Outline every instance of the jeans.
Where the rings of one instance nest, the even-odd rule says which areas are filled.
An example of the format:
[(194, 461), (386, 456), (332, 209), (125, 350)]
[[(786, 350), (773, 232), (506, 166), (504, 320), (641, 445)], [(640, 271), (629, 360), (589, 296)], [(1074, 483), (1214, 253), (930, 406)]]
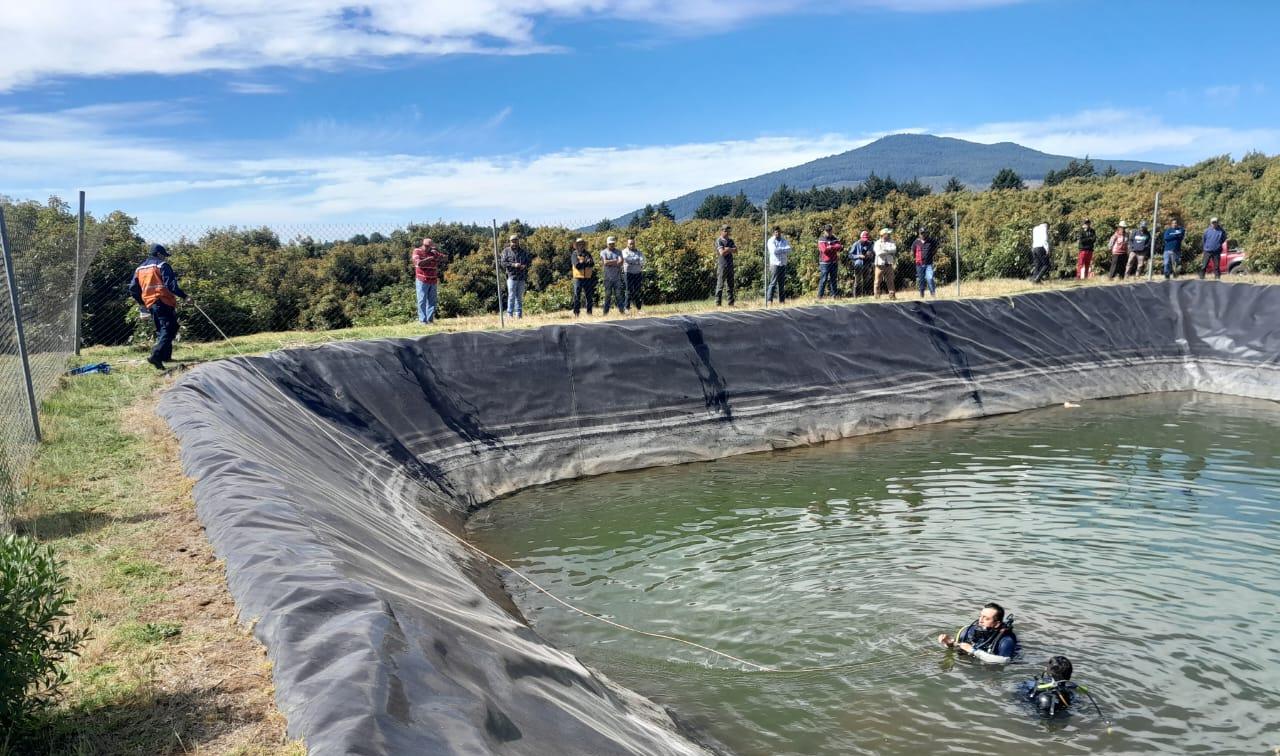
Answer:
[(616, 304), (619, 311), (626, 313), (626, 298), (624, 284), (621, 274), (614, 278), (605, 276), (604, 283), (603, 311), (606, 316), (611, 306), (611, 302)]
[(1092, 268), (1093, 250), (1080, 250), (1078, 255), (1077, 272), (1077, 277), (1082, 280), (1089, 278)]
[(625, 273), (626, 297), (623, 310), (633, 307), (638, 311), (642, 309), (642, 293), (643, 273)]
[(1203, 254), (1203, 260), (1199, 276), (1200, 279), (1204, 279), (1207, 272), (1211, 269), (1213, 270), (1215, 279), (1220, 279), (1221, 275), (1220, 265), (1221, 251), (1209, 251), (1205, 250)]
[(507, 287), (508, 299), (506, 311), (508, 316), (514, 316), (518, 318), (522, 318), (522, 313), (523, 297), (527, 288), (527, 280), (507, 277)]
[(735, 303), (736, 285), (734, 279), (734, 264), (732, 255), (721, 255), (717, 261), (717, 276), (715, 296), (717, 307), (723, 303), (723, 295), (727, 286), (728, 304), (732, 307)]
[(433, 322), (437, 307), (437, 293), (438, 285), (433, 283), (425, 283), (415, 279), (416, 288), (418, 317), (419, 321), (424, 324)]
[(837, 288), (837, 282), (838, 262), (819, 262), (819, 271), (818, 298), (823, 298), (825, 290), (829, 287), (831, 295), (834, 297), (839, 295)]
[(1180, 252), (1176, 250), (1165, 250), (1163, 254), (1163, 270), (1165, 278), (1168, 279), (1176, 273), (1176, 268), (1178, 264), (1180, 256)]
[(1127, 252), (1113, 252), (1110, 267), (1108, 274), (1108, 279), (1114, 279), (1118, 275), (1120, 279), (1123, 279), (1125, 274), (1125, 265), (1128, 254)]
[(867, 274), (871, 268), (863, 259), (855, 259), (852, 263), (852, 289), (854, 297), (867, 293), (866, 290), (869, 286)]
[(1047, 250), (1042, 247), (1035, 247), (1032, 251), (1032, 268), (1031, 279), (1033, 283), (1039, 283), (1047, 274), (1050, 267), (1049, 256)]
[(924, 265), (916, 264), (917, 284), (920, 296), (923, 297), (927, 286), (929, 293), (936, 297), (935, 268), (933, 264)]
[(592, 314), (596, 294), (594, 278), (573, 278), (572, 305), (572, 310), (575, 316), (579, 315), (580, 311), (580, 306), (585, 299), (585, 307), (588, 315)]
[(172, 345), (178, 331), (178, 321), (176, 309), (172, 306), (157, 301), (149, 309), (153, 323), (156, 329), (156, 342), (151, 353), (151, 360), (162, 362), (172, 360)]
[(772, 303), (775, 290), (777, 291), (779, 303), (785, 303), (785, 289), (786, 265), (770, 265), (769, 269), (770, 273), (766, 294), (766, 303)]

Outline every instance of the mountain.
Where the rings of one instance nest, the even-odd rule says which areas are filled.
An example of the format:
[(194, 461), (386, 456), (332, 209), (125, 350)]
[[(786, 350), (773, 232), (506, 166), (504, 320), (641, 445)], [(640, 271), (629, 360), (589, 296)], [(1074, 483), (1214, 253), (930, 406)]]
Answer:
[[(1013, 143), (981, 144), (958, 139), (919, 134), (899, 134), (884, 137), (863, 147), (751, 178), (713, 186), (667, 200), (668, 205), (678, 219), (690, 218), (707, 194), (736, 195), (741, 189), (754, 204), (761, 205), (782, 183), (799, 190), (812, 187), (857, 185), (872, 173), (902, 181), (915, 178), (939, 191), (951, 175), (973, 188), (986, 189), (1000, 169), (1011, 168), (1026, 182), (1040, 182), (1049, 170), (1061, 170), (1074, 158), (1041, 152)], [(1102, 174), (1112, 165), (1121, 175), (1145, 171), (1163, 172), (1178, 167), (1156, 163), (1092, 158), (1096, 170)], [(630, 212), (614, 220), (615, 225), (625, 226), (631, 217)]]

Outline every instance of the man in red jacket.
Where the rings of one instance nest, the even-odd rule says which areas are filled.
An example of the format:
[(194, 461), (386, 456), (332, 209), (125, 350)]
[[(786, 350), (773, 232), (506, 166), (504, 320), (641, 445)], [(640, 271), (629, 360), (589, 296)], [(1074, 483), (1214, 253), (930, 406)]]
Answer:
[(832, 297), (838, 297), (837, 280), (838, 262), (843, 246), (838, 237), (834, 235), (832, 224), (826, 224), (818, 241), (819, 259), (819, 272), (818, 299), (823, 298), (825, 290), (829, 287)]
[(418, 316), (421, 323), (426, 324), (434, 320), (437, 307), (437, 291), (441, 266), (445, 258), (444, 253), (438, 249), (430, 238), (423, 238), (421, 246), (413, 250), (411, 259), (415, 274)]

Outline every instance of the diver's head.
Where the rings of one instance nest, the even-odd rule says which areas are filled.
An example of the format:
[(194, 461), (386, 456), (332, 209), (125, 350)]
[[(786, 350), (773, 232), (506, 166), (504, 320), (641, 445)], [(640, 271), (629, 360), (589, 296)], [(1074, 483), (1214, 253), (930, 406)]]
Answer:
[(1047, 663), (1045, 667), (1045, 676), (1055, 681), (1065, 681), (1071, 679), (1073, 668), (1071, 661), (1064, 656), (1059, 655), (1051, 658)]
[(977, 623), (979, 628), (987, 630), (997, 629), (1002, 626), (1005, 613), (1003, 608), (998, 604), (992, 602), (986, 604), (981, 611)]

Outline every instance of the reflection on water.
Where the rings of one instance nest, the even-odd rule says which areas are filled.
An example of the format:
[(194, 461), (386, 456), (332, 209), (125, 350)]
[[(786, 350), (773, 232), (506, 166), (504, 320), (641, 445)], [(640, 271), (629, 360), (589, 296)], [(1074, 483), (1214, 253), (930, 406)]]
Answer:
[[(1280, 408), (1271, 403), (1196, 394), (1167, 394), (925, 427), (803, 449), (613, 475), (526, 491), (477, 514), (470, 525), (474, 539), (571, 602), (625, 624), (686, 637), (759, 663), (787, 668), (839, 665), (824, 672), (742, 672), (703, 652), (590, 622), (509, 581), (517, 601), (538, 632), (619, 681), (672, 708), (740, 753), (1023, 753), (1031, 746), (1048, 753), (1094, 752), (1267, 753), (1280, 744)], [(1066, 720), (1046, 724), (1029, 715), (1011, 695), (1017, 683), (1057, 652), (1067, 655), (1116, 725), (1111, 734), (1092, 711), (1078, 705)], [(1026, 663), (1005, 669), (981, 668), (952, 658), (930, 640), (967, 622), (992, 598), (1014, 613)]]

